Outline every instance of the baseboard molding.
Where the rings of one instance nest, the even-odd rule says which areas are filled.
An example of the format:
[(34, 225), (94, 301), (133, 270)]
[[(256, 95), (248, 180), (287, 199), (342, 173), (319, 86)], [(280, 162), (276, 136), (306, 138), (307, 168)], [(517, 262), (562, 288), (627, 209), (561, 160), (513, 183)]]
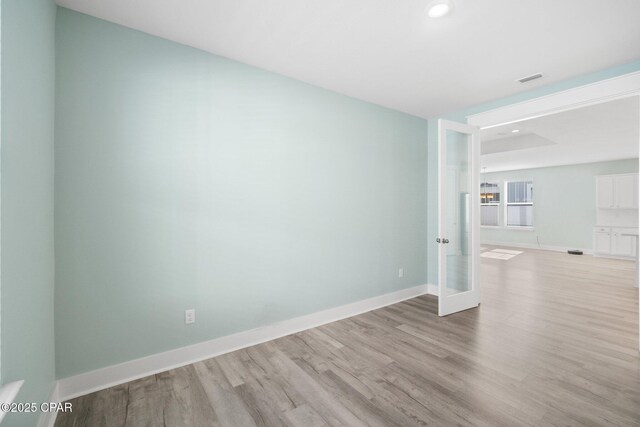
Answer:
[(565, 253), (569, 250), (582, 250), (584, 254), (591, 255), (593, 254), (593, 250), (584, 248), (568, 247), (547, 245), (543, 245), (524, 243), (503, 242), (491, 241), (482, 241), (480, 245), (485, 245), (500, 246), (520, 248), (531, 249), (545, 250)]
[[(54, 412), (45, 412), (41, 415), (38, 423), (38, 427), (54, 427), (57, 416), (57, 412), (53, 411)], [(59, 392), (58, 383), (56, 382), (53, 387), (51, 393), (49, 397), (48, 403), (59, 403), (60, 401), (59, 396)]]
[(619, 256), (607, 254), (598, 254), (594, 253), (593, 255), (594, 257), (603, 258), (613, 259), (631, 261), (635, 261), (635, 257)]
[(438, 296), (438, 285), (434, 284), (427, 284), (427, 294), (432, 295)]
[(425, 284), (374, 297), (364, 300), (306, 315), (269, 325), (149, 356), (58, 380), (56, 392), (60, 402), (64, 401), (161, 372), (262, 343), (305, 330), (350, 317), (429, 293), (430, 285)]

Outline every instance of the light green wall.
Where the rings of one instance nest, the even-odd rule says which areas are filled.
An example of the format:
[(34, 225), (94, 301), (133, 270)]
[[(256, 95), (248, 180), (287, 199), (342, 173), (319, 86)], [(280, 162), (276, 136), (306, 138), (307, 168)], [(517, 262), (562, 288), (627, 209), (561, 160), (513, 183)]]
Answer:
[[(426, 192), (427, 120), (402, 114), (64, 9), (59, 9), (57, 27), (56, 213), (56, 310), (57, 376), (67, 376), (378, 295), (426, 283)], [(197, 324), (185, 327), (183, 317), (185, 308), (197, 309)], [(398, 279), (397, 267), (404, 267), (405, 277)]]
[[(532, 99), (606, 79), (626, 74), (640, 70), (640, 60), (580, 76), (557, 83), (541, 87), (536, 89), (475, 106), (470, 107), (464, 110), (444, 115), (442, 118), (466, 123), (466, 117), (475, 114), (508, 105)], [(435, 240), (438, 234), (437, 220), (438, 216), (437, 194), (438, 186), (438, 141), (437, 128), (438, 118), (429, 118), (428, 155), (428, 210), (427, 255), (428, 283), (438, 284), (438, 246)]]
[[(1, 265), (1, 378), (3, 383), (24, 379), (25, 383), (17, 398), (19, 402), (47, 402), (54, 380), (54, 319), (53, 294), (54, 290), (53, 219), (53, 138), (54, 116), (54, 31), (56, 8), (51, 0), (2, 0), (1, 44), (2, 54), (1, 90)], [(2, 426), (34, 426), (37, 422), (37, 414), (15, 414), (9, 413)]]
[[(57, 289), (56, 293), (57, 375), (66, 376), (421, 283), (437, 283), (437, 119), (425, 121), (345, 97), (60, 8), (58, 23), (56, 238)], [(446, 116), (463, 122), (467, 115), (639, 70), (639, 61), (501, 99)], [(198, 309), (197, 324), (186, 328), (182, 321), (184, 308)], [(397, 279), (397, 267), (405, 267), (405, 279)]]
[[(498, 182), (504, 195), (504, 181), (525, 180), (532, 180), (534, 187), (534, 231), (513, 230), (502, 228), (494, 229), (482, 228), (481, 233), (481, 241), (532, 244), (538, 243), (543, 246), (555, 246), (582, 249), (592, 249), (593, 228), (596, 224), (595, 177), (599, 175), (638, 172), (638, 159), (541, 168), (482, 174), (481, 182)], [(500, 210), (501, 225), (504, 225), (504, 211)]]

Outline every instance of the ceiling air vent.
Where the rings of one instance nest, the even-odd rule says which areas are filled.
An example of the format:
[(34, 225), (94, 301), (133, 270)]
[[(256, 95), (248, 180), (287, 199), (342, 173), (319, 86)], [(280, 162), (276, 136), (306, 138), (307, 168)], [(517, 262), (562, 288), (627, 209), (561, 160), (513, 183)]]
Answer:
[(524, 83), (544, 77), (542, 73), (537, 73), (532, 75), (530, 75), (516, 80), (519, 81), (517, 82)]

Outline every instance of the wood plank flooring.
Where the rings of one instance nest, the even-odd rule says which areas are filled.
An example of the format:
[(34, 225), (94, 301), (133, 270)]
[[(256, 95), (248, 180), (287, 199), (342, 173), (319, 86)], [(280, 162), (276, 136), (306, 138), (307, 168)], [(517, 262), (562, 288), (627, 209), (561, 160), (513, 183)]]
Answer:
[(640, 362), (638, 350), (638, 291), (633, 286), (635, 266), (631, 262), (524, 249), (524, 253), (509, 260), (482, 258), (483, 302), (479, 308), (441, 318), (437, 317), (437, 298), (425, 296), (232, 353), (121, 385), (72, 400), (74, 412), (59, 414), (56, 427), (79, 426), (377, 426), (467, 425), (480, 426), (560, 425), (640, 426)]

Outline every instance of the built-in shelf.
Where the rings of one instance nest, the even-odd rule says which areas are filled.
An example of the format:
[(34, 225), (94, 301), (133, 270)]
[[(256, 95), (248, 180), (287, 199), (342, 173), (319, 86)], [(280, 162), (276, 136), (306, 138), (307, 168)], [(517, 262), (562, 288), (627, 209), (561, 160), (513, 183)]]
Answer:
[(619, 258), (636, 258), (638, 254), (638, 173), (627, 173), (626, 174), (604, 175), (596, 177), (596, 199), (597, 225), (593, 230), (593, 241), (594, 255)]

